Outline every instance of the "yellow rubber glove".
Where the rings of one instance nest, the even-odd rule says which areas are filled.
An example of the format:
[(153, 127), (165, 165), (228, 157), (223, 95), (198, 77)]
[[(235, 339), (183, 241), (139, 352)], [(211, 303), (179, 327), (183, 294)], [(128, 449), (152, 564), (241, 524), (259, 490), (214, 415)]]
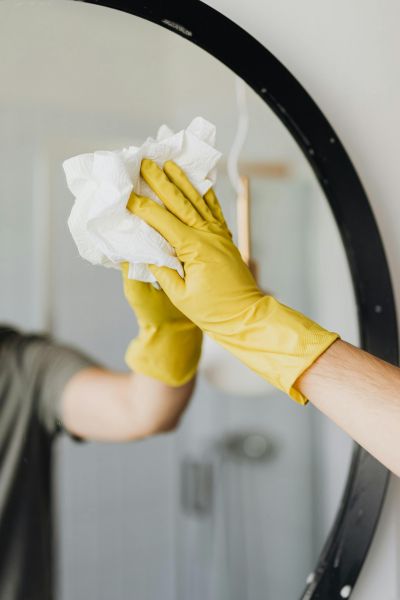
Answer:
[(182, 314), (171, 302), (164, 292), (156, 289), (150, 284), (128, 279), (128, 264), (124, 263), (122, 267), (124, 291), (126, 297), (137, 318), (139, 326), (139, 335), (129, 344), (124, 360), (133, 371), (142, 373), (159, 380), (171, 386), (179, 386), (191, 380), (195, 375), (201, 352), (202, 334), (201, 330)]
[(289, 394), (297, 402), (304, 404), (308, 401), (294, 386), (297, 379), (339, 336), (334, 333), (328, 332), (301, 314), (281, 304), (271, 296), (262, 293), (232, 240), (226, 225), (216, 196), (211, 189), (202, 199), (178, 166), (169, 160), (162, 171), (153, 161), (146, 159), (142, 161), (141, 175), (163, 202), (166, 209), (148, 198), (132, 195), (129, 204), (132, 211), (161, 233), (175, 249), (184, 267), (185, 279), (181, 278), (176, 271), (163, 267), (150, 266), (151, 270), (170, 299), (185, 315), (211, 337), (272, 384)]

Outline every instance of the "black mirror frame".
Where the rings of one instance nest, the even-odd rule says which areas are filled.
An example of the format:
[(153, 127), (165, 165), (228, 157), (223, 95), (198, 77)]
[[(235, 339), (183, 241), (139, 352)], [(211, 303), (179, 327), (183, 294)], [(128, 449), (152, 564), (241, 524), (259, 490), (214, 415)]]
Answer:
[[(260, 43), (225, 16), (198, 0), (153, 0), (149, 2), (141, 0), (73, 0), (108, 7), (146, 19), (170, 30), (202, 48), (223, 63), (244, 80), (270, 107), (295, 138), (319, 181), (332, 210), (344, 244), (351, 272), (358, 310), (361, 347), (393, 364), (398, 364), (398, 334), (394, 299), (388, 266), (381, 238), (368, 199), (350, 159), (336, 134), (319, 108), (293, 75)], [(390, 474), (386, 468), (359, 446), (355, 444), (345, 490), (333, 526), (320, 556), (317, 566), (301, 596), (302, 600), (348, 598), (356, 582), (374, 535), (384, 501)]]

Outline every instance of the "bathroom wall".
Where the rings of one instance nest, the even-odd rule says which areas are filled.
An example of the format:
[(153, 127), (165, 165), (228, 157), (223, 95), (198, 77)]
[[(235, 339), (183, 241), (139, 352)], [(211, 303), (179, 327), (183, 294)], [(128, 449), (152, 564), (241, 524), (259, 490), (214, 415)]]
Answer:
[[(65, 188), (60, 162), (66, 156), (106, 144), (109, 148), (131, 143), (133, 135), (148, 135), (148, 124), (164, 120), (167, 111), (174, 126), (181, 126), (205, 100), (200, 96), (184, 110), (175, 110), (173, 93), (167, 96), (161, 111), (157, 103), (141, 105), (141, 129), (120, 98), (135, 97), (135, 83), (104, 66), (98, 77), (105, 94), (89, 97), (86, 108), (79, 99), (79, 88), (54, 95), (53, 101), (63, 96), (67, 104), (26, 111), (26, 116), (13, 123), (12, 111), (3, 106), (0, 187), (8, 203), (6, 232), (23, 232), (12, 260), (2, 251), (2, 278), (10, 282), (3, 294), (1, 314), (27, 328), (50, 325), (58, 337), (74, 343), (115, 368), (123, 367), (121, 350), (137, 329), (120, 294), (118, 274), (90, 267), (78, 258), (65, 226), (71, 199)], [(195, 404), (181, 438), (163, 437), (131, 447), (78, 446), (64, 439), (60, 448), (61, 477), (57, 491), (62, 509), (61, 580), (62, 598), (127, 598), (131, 589), (138, 598), (176, 600), (195, 584), (200, 595), (209, 558), (203, 555), (187, 554), (189, 578), (182, 573), (186, 563), (176, 563), (176, 552), (183, 552), (188, 538), (197, 539), (199, 548), (208, 548), (210, 529), (197, 529), (177, 515), (179, 474), (174, 458), (177, 452), (197, 451), (195, 433), (217, 434), (229, 411), (231, 428), (255, 423), (263, 408), (252, 399), (253, 416), (244, 405), (239, 411), (237, 399), (223, 397), (203, 383), (199, 390), (204, 402)], [(280, 4), (250, 0), (245, 12), (238, 3), (220, 2), (214, 5), (251, 31), (290, 68), (321, 105), (350, 152), (370, 194), (381, 227), (390, 242), (388, 246), (392, 267), (399, 261), (400, 244), (396, 235), (395, 182), (394, 91), (400, 96), (388, 69), (399, 46), (390, 32), (397, 8), (391, 3), (393, 14), (379, 25), (378, 3), (363, 3), (363, 14), (341, 2), (331, 7), (307, 0), (300, 5), (284, 0)], [(378, 587), (384, 585), (384, 600), (397, 599), (397, 533), (400, 527), (391, 508), (400, 497), (395, 482), (369, 561), (354, 597), (363, 600), (376, 599)], [(320, 479), (320, 540), (337, 505), (348, 440), (315, 414), (314, 434), (325, 442), (316, 465)], [(222, 124), (218, 143), (227, 150), (234, 126), (233, 81), (226, 75), (227, 95), (221, 94), (208, 116)], [(102, 41), (129, 52), (129, 27), (122, 14), (112, 13), (125, 30), (113, 38), (108, 20), (98, 8), (80, 6), (80, 10), (98, 10), (98, 51)], [(258, 554), (258, 561), (254, 560), (249, 598), (259, 598), (265, 584), (264, 557)], [(336, 329), (328, 288), (315, 301), (315, 310), (326, 324)], [(272, 132), (267, 144), (275, 156), (287, 153), (295, 160), (290, 143)], [(296, 441), (301, 439), (287, 402), (278, 417)], [(243, 470), (241, 476), (248, 489), (263, 490), (265, 485), (259, 475)], [(94, 320), (76, 317), (91, 312), (100, 318), (112, 306), (114, 319), (102, 323), (101, 331)], [(174, 54), (160, 55), (154, 39), (154, 60), (165, 60), (166, 85)], [(38, 106), (49, 89), (31, 84)], [(314, 214), (322, 235), (331, 230), (324, 222), (326, 214)], [(355, 341), (354, 318), (340, 326)], [(130, 556), (130, 571), (114, 557)], [(15, 204), (15, 197), (26, 198), (31, 195), (32, 203)], [(377, 123), (376, 112), (381, 104), (388, 107)], [(323, 281), (323, 274), (315, 264), (315, 283)], [(217, 68), (214, 75), (215, 86), (221, 83), (221, 73)], [(254, 530), (252, 553), (260, 551)], [(155, 99), (159, 96), (160, 82), (153, 82)], [(253, 511), (252, 497), (245, 497), (245, 506)], [(55, 35), (54, 61), (61, 32)], [(187, 65), (191, 64), (195, 53), (187, 51)], [(187, 533), (178, 539), (176, 524)], [(342, 320), (343, 306), (337, 306), (337, 316)], [(294, 531), (279, 530), (283, 539)], [(148, 564), (158, 577), (148, 577)], [(81, 69), (90, 68), (90, 60), (81, 64)], [(91, 288), (88, 294), (70, 292)], [(198, 418), (196, 433), (190, 425)], [(25, 302), (27, 288), (30, 292), (30, 302)], [(277, 598), (279, 587), (269, 592)], [(14, 168), (5, 168), (6, 158)], [(304, 564), (312, 563), (311, 553)], [(114, 518), (117, 503), (119, 519)], [(285, 458), (288, 469), (291, 455)], [(10, 239), (3, 238), (6, 249)], [(90, 46), (96, 48), (94, 36)], [(229, 590), (220, 591), (230, 597)]]
[[(393, 279), (398, 307), (400, 300), (400, 238), (399, 234), (400, 212), (398, 167), (400, 144), (400, 84), (398, 59), (400, 50), (398, 27), (400, 16), (400, 4), (394, 0), (383, 3), (378, 0), (356, 0), (350, 3), (343, 0), (332, 2), (282, 0), (278, 3), (271, 0), (249, 0), (245, 5), (227, 0), (207, 0), (207, 4), (222, 12), (251, 33), (282, 61), (314, 98), (330, 121), (347, 149), (367, 191), (384, 241)], [(399, 563), (400, 523), (399, 519), (400, 485), (398, 479), (393, 478), (382, 518), (371, 550), (352, 598), (356, 600), (371, 600), (377, 598), (393, 600), (400, 598)], [(327, 464), (335, 461), (332, 457), (327, 456)]]

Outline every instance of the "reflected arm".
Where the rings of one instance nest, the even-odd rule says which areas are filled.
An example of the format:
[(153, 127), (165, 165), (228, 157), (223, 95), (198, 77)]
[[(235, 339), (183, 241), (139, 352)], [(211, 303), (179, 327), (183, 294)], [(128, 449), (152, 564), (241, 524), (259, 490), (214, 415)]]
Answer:
[(295, 386), (311, 403), (351, 436), (356, 441), (399, 477), (400, 473), (400, 369), (377, 358), (368, 353), (340, 340), (336, 340), (297, 381)]
[(70, 379), (65, 388), (61, 400), (61, 414), (64, 427), (72, 434), (82, 438), (92, 440), (117, 442), (138, 440), (148, 436), (171, 431), (176, 427), (184, 410), (188, 403), (194, 388), (194, 379), (178, 387), (171, 386), (140, 373), (119, 373), (96, 368), (88, 368), (80, 371)]

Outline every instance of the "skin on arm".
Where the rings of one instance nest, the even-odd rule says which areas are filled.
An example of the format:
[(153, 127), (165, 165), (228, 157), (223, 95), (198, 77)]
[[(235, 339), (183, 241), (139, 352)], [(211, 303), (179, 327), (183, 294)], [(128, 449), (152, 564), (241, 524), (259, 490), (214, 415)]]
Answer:
[(133, 372), (128, 374), (114, 372), (99, 368), (85, 369), (75, 375), (68, 383), (63, 393), (61, 409), (63, 424), (69, 432), (80, 437), (92, 440), (117, 442), (130, 441), (173, 430), (177, 425), (193, 391), (196, 372), (201, 350), (202, 334), (199, 328), (174, 306), (162, 290), (156, 289), (149, 283), (129, 279), (129, 265), (124, 262), (121, 266), (122, 271), (124, 294), (136, 317), (139, 328), (138, 334), (129, 344), (125, 357), (126, 362)]
[(119, 442), (138, 440), (148, 436), (167, 432), (176, 428), (193, 392), (195, 378), (180, 386), (174, 387), (140, 373), (119, 373), (97, 368), (88, 368), (81, 371), (72, 377), (65, 387), (61, 400), (61, 415), (64, 427), (72, 434), (88, 440)]
[(336, 340), (297, 381), (295, 386), (311, 403), (351, 436), (356, 441), (394, 473), (400, 477), (400, 369), (342, 340)]

